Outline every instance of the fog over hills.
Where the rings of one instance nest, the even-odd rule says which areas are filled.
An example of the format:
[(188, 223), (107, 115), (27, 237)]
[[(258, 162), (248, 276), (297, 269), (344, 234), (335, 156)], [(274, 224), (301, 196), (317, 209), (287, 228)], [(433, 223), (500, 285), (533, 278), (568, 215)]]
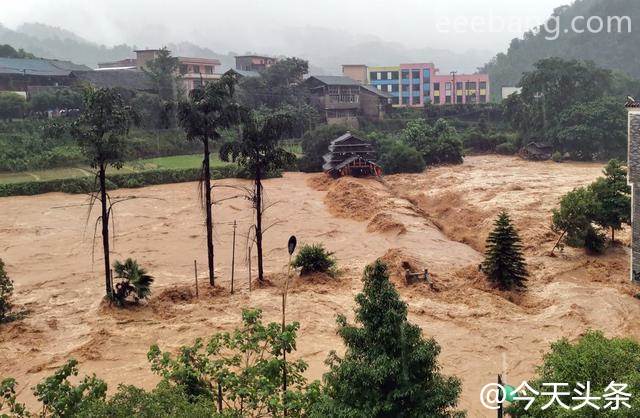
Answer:
[[(23, 23), (13, 30), (0, 24), (0, 43), (7, 43), (17, 48), (21, 48), (41, 57), (70, 60), (77, 63), (95, 67), (98, 62), (117, 60), (133, 56), (133, 50), (137, 48), (158, 48), (165, 45), (169, 47), (174, 55), (216, 58), (222, 62), (222, 71), (234, 65), (234, 54), (257, 53), (279, 56), (297, 56), (310, 60), (311, 74), (340, 74), (342, 63), (362, 63), (370, 65), (392, 65), (404, 62), (433, 62), (443, 71), (457, 70), (464, 72), (474, 72), (493, 55), (495, 51), (473, 49), (455, 52), (437, 47), (426, 46), (421, 48), (411, 48), (397, 42), (385, 41), (375, 36), (353, 35), (343, 31), (314, 26), (282, 28), (278, 31), (281, 42), (273, 42), (273, 48), (258, 51), (243, 49), (239, 42), (233, 49), (221, 50), (224, 46), (220, 43), (217, 47), (199, 44), (190, 40), (168, 39), (160, 24), (139, 27), (136, 32), (141, 34), (140, 38), (130, 40), (125, 44), (108, 46), (89, 41), (69, 30), (40, 23)], [(153, 33), (159, 40), (155, 43)]]

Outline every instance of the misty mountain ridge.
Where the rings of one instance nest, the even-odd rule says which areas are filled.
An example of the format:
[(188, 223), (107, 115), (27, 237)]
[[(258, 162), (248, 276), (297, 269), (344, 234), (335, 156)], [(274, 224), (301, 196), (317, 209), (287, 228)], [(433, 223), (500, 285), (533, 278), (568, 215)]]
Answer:
[[(341, 74), (341, 64), (394, 65), (413, 62), (433, 62), (443, 72), (454, 70), (465, 72), (475, 72), (477, 68), (490, 58), (493, 52), (473, 50), (458, 52), (429, 47), (419, 48), (409, 48), (397, 42), (387, 42), (376, 37), (317, 27), (282, 28), (280, 37), (284, 40), (271, 51), (260, 51), (264, 54), (276, 56), (296, 56), (310, 61), (310, 74)], [(169, 42), (149, 45), (149, 36), (144, 36), (143, 44), (123, 44), (111, 46), (102, 45), (83, 38), (68, 30), (40, 23), (24, 23), (14, 30), (0, 24), (0, 44), (9, 44), (15, 48), (21, 48), (40, 57), (68, 60), (95, 68), (99, 62), (115, 61), (135, 56), (134, 50), (138, 48), (158, 48), (165, 45), (171, 50), (173, 55), (209, 58), (221, 60), (220, 72), (235, 67), (235, 55), (259, 52), (246, 50), (238, 53), (229, 48), (231, 52), (221, 53), (189, 41)], [(140, 33), (148, 33), (151, 31), (142, 27)]]
[[(514, 86), (520, 81), (523, 72), (532, 70), (535, 63), (541, 59), (551, 57), (559, 57), (570, 59), (592, 60), (598, 66), (627, 73), (640, 79), (640, 55), (637, 51), (637, 47), (640, 42), (640, 33), (635, 26), (640, 22), (640, 2), (636, 0), (577, 0), (569, 6), (563, 6), (555, 9), (552, 17), (560, 22), (557, 40), (548, 40), (544, 37), (553, 38), (555, 25), (550, 25), (551, 32), (545, 32), (543, 28), (537, 32), (529, 31), (521, 38), (513, 39), (506, 53), (499, 53), (481, 69), (490, 75), (493, 94), (499, 94), (502, 86)], [(583, 33), (575, 33), (571, 27), (571, 23), (576, 16), (594, 17), (600, 16), (606, 24), (608, 16), (628, 16), (632, 23), (631, 32), (627, 33), (627, 27), (623, 26), (623, 33), (607, 33), (606, 30), (599, 33), (591, 33), (587, 30)], [(585, 27), (585, 20), (576, 23)]]

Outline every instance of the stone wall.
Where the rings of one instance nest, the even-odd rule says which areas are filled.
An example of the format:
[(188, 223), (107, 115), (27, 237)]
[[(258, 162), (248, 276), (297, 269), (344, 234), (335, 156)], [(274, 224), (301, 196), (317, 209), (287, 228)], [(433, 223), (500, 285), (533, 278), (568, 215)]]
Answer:
[(632, 188), (632, 240), (631, 263), (632, 267), (631, 272), (633, 281), (640, 283), (640, 108), (629, 108), (628, 169), (628, 181)]

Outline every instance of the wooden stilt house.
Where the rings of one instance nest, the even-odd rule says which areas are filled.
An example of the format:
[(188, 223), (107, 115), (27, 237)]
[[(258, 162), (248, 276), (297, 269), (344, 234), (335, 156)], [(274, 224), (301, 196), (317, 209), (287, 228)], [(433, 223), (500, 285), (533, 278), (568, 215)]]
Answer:
[(329, 152), (323, 156), (325, 163), (323, 166), (324, 171), (333, 177), (350, 176), (360, 177), (375, 176), (380, 176), (382, 173), (381, 167), (376, 164), (376, 154), (371, 144), (348, 132), (330, 142), (329, 148)]

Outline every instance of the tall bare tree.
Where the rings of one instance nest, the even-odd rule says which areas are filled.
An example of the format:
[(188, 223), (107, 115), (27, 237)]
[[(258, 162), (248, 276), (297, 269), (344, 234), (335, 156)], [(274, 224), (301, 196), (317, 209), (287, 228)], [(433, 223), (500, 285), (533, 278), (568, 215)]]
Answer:
[(97, 219), (101, 222), (105, 273), (105, 284), (107, 297), (112, 297), (110, 274), (110, 258), (109, 221), (111, 213), (111, 207), (107, 193), (106, 172), (108, 165), (120, 169), (123, 164), (125, 139), (132, 121), (132, 112), (116, 89), (104, 88), (96, 89), (88, 86), (84, 92), (84, 110), (71, 127), (71, 134), (83, 148), (90, 160), (92, 168), (97, 169), (97, 178), (99, 186), (99, 191), (97, 195), (92, 196), (92, 202), (98, 200), (101, 204), (101, 216)]
[(202, 88), (196, 89), (189, 93), (189, 101), (182, 101), (178, 107), (178, 122), (185, 131), (188, 140), (200, 140), (203, 145), (202, 182), (203, 203), (206, 213), (206, 221), (208, 268), (209, 279), (211, 286), (215, 286), (214, 269), (214, 254), (211, 174), (210, 165), (210, 149), (212, 142), (218, 140), (221, 136), (221, 131), (230, 127), (237, 123), (240, 118), (241, 110), (234, 100), (234, 93), (237, 80), (235, 76), (227, 74), (219, 80), (205, 84)]
[(263, 117), (258, 117), (254, 114), (248, 115), (242, 123), (241, 137), (236, 141), (227, 142), (220, 148), (220, 156), (223, 161), (235, 161), (241, 166), (247, 169), (254, 181), (254, 188), (251, 197), (255, 211), (255, 237), (258, 261), (258, 279), (261, 283), (264, 279), (262, 239), (263, 235), (263, 224), (262, 219), (264, 206), (263, 201), (263, 190), (262, 181), (270, 172), (283, 169), (295, 162), (295, 155), (282, 148), (279, 144), (279, 140), (291, 130), (294, 124), (294, 119), (288, 113), (276, 113)]

